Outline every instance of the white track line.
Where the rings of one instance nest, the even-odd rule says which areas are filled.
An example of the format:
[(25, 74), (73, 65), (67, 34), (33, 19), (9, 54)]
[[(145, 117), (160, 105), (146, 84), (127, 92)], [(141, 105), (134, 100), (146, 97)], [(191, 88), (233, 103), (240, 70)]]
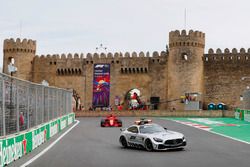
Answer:
[(204, 129), (200, 128), (187, 124), (186, 124), (181, 121), (168, 119), (169, 120), (179, 123), (183, 125), (184, 125), (196, 128), (197, 129), (198, 129), (212, 133), (218, 135), (225, 137), (225, 138), (229, 138), (233, 140), (241, 142), (246, 144), (250, 144), (250, 142), (248, 142), (235, 138), (225, 135), (215, 132), (209, 130), (211, 129), (207, 130), (209, 129)]
[(65, 132), (51, 144), (46, 148), (38, 154), (28, 161), (19, 167), (25, 167), (32, 163), (33, 162), (48, 151), (50, 149), (60, 140), (75, 127), (80, 121), (76, 120), (76, 124), (74, 125), (69, 129)]

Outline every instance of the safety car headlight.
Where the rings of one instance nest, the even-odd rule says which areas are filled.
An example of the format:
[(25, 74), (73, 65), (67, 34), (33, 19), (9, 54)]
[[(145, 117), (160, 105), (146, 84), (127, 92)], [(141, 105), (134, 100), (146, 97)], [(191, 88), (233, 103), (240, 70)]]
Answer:
[(159, 138), (152, 138), (157, 142), (163, 142), (163, 140)]
[(182, 140), (185, 141), (186, 141), (185, 137), (183, 137)]

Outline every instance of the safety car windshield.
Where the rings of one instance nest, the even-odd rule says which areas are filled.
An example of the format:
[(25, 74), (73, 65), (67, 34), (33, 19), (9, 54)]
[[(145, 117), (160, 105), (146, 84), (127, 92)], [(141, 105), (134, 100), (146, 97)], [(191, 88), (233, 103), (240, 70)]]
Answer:
[(154, 133), (165, 132), (165, 129), (162, 127), (158, 125), (142, 125), (139, 127), (140, 133)]

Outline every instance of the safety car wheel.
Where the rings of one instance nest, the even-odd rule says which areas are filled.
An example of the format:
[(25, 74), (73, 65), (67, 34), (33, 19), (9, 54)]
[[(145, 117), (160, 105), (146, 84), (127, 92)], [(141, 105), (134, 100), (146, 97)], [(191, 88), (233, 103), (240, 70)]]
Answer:
[(121, 145), (125, 148), (127, 148), (128, 147), (126, 139), (124, 136), (121, 136), (120, 139)]
[(145, 147), (147, 151), (153, 151), (154, 150), (153, 145), (150, 139), (146, 139), (145, 143)]

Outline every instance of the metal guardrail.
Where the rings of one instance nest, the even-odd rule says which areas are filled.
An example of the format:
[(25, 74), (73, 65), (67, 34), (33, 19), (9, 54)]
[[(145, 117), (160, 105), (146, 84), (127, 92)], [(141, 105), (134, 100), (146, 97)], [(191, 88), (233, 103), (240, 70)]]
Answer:
[(22, 80), (0, 73), (0, 136), (4, 136), (16, 133), (36, 126), (67, 114), (72, 112), (72, 91), (67, 90), (53, 87), (48, 87), (40, 84), (36, 84), (31, 82)]

